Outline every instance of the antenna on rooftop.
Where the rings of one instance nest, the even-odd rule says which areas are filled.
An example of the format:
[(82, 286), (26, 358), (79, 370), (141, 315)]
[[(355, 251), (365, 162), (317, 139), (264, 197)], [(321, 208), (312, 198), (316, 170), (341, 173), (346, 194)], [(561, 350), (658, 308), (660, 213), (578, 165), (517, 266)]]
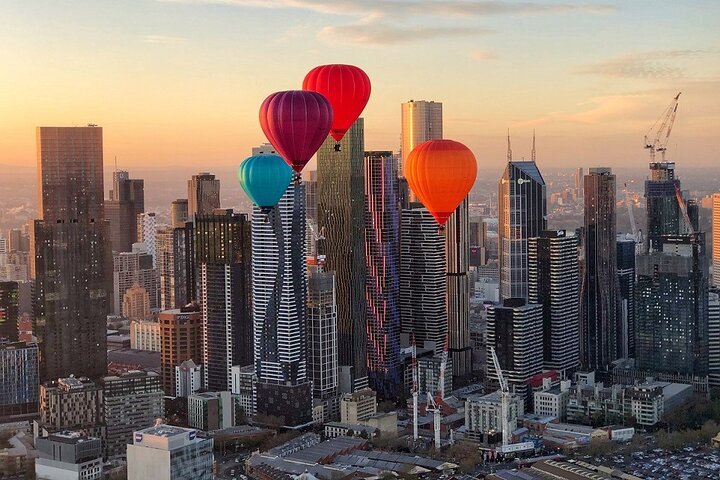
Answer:
[(508, 129), (507, 136), (507, 158), (508, 162), (511, 162), (513, 158), (512, 154), (510, 136), (509, 131), (509, 127)]
[(534, 162), (536, 161), (536, 147), (535, 149), (536, 138), (535, 129), (533, 129), (533, 137), (532, 144), (531, 157), (531, 161)]

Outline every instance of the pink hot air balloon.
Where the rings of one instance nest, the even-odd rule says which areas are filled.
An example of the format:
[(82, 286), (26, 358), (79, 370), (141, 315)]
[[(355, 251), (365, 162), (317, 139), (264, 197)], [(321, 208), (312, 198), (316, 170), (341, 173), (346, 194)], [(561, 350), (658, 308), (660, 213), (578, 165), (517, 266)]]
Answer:
[(283, 158), (298, 174), (304, 167), (320, 147), (327, 137), (333, 121), (333, 113), (331, 105), (323, 95), (312, 91), (283, 91), (274, 93), (267, 97), (261, 106), (259, 116), (261, 127), (269, 141)]

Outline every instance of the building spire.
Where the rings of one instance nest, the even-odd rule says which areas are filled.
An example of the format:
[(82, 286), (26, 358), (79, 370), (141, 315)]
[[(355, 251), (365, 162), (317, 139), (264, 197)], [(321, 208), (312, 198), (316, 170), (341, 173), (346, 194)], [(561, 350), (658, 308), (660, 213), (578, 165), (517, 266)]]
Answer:
[(532, 144), (531, 157), (531, 161), (534, 162), (536, 161), (536, 150), (535, 146), (536, 138), (535, 129), (533, 129), (533, 137)]
[(508, 129), (507, 136), (507, 161), (510, 162), (511, 162), (513, 158), (512, 154), (510, 136), (509, 131), (509, 127)]

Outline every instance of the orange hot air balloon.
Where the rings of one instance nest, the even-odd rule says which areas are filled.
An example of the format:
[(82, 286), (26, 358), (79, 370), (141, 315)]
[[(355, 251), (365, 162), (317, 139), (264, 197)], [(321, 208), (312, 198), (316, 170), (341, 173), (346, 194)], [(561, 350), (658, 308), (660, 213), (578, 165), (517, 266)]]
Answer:
[(410, 187), (416, 196), (435, 218), (438, 224), (442, 227), (472, 188), (476, 179), (477, 171), (476, 159), (471, 151), (463, 144), (452, 140), (430, 140), (416, 146), (407, 158), (404, 168), (406, 178)]

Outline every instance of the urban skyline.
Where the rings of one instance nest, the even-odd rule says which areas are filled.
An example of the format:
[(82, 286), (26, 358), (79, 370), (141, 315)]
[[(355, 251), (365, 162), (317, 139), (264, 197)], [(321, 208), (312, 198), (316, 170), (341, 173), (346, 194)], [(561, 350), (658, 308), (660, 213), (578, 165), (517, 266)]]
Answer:
[[(720, 8), (706, 0), (691, 5), (660, 2), (645, 18), (637, 5), (614, 0), (476, 0), (136, 0), (125, 8), (92, 0), (75, 0), (62, 10), (51, 0), (0, 6), (0, 40), (9, 39), (7, 91), (0, 90), (0, 100), (18, 108), (13, 92), (26, 99), (22, 116), (14, 108), (0, 124), (0, 152), (12, 187), (0, 199), (0, 477), (97, 480), (290, 479), (329, 480), (380, 475), (507, 479), (520, 471), (527, 480), (585, 478), (626, 474), (627, 478), (711, 477), (720, 469), (720, 236), (720, 170), (710, 161), (720, 110), (716, 106), (720, 49), (708, 19)], [(24, 164), (25, 134), (35, 132), (35, 167)], [(646, 35), (653, 23), (666, 34), (652, 43)], [(96, 117), (78, 127), (67, 115)], [(46, 69), (24, 64), (23, 52)], [(164, 168), (162, 183), (149, 179)], [(108, 16), (128, 25), (108, 25)]]
[[(0, 100), (7, 108), (0, 129), (1, 164), (30, 165), (35, 144), (29, 130), (39, 124), (70, 125), (94, 122), (106, 127), (107, 158), (117, 157), (120, 167), (192, 165), (211, 159), (219, 165), (234, 166), (242, 153), (264, 139), (255, 122), (257, 107), (269, 90), (299, 88), (302, 75), (311, 65), (339, 60), (364, 66), (373, 78), (387, 75), (395, 80), (375, 87), (365, 116), (371, 121), (366, 147), (375, 150), (399, 148), (398, 104), (413, 99), (433, 99), (444, 102), (445, 136), (465, 141), (484, 165), (501, 167), (503, 146), (498, 143), (508, 129), (528, 148), (533, 127), (545, 138), (547, 166), (573, 166), (578, 157), (612, 167), (623, 165), (639, 138), (658, 116), (654, 104), (682, 90), (687, 97), (670, 152), (680, 161), (699, 166), (712, 166), (713, 133), (720, 129), (720, 111), (717, 106), (718, 46), (713, 23), (720, 7), (716, 2), (661, 2), (651, 10), (638, 4), (616, 0), (590, 0), (573, 6), (553, 1), (522, 4), (499, 2), (462, 11), (463, 2), (452, 2), (444, 8), (427, 1), (409, 2), (408, 6), (353, 1), (345, 12), (327, 2), (180, 0), (146, 0), (123, 6), (84, 0), (62, 7), (52, 2), (9, 2), (0, 7), (5, 27), (0, 38), (7, 47), (7, 74), (0, 82)], [(272, 15), (274, 40), (264, 42), (264, 17)], [(39, 80), (37, 64), (56, 79), (49, 87)], [(197, 75), (186, 65), (195, 65), (197, 72), (218, 72), (222, 75)], [(385, 63), (382, 49), (401, 61)], [(516, 75), (518, 65), (533, 75)], [(197, 142), (197, 125), (203, 125), (201, 141)], [(535, 34), (546, 31), (558, 31), (558, 36)], [(570, 39), (577, 48), (568, 49), (564, 39)], [(253, 68), (260, 63), (267, 65), (260, 73)], [(369, 14), (369, 24), (356, 23)], [(451, 80), (441, 72), (456, 71)]]

